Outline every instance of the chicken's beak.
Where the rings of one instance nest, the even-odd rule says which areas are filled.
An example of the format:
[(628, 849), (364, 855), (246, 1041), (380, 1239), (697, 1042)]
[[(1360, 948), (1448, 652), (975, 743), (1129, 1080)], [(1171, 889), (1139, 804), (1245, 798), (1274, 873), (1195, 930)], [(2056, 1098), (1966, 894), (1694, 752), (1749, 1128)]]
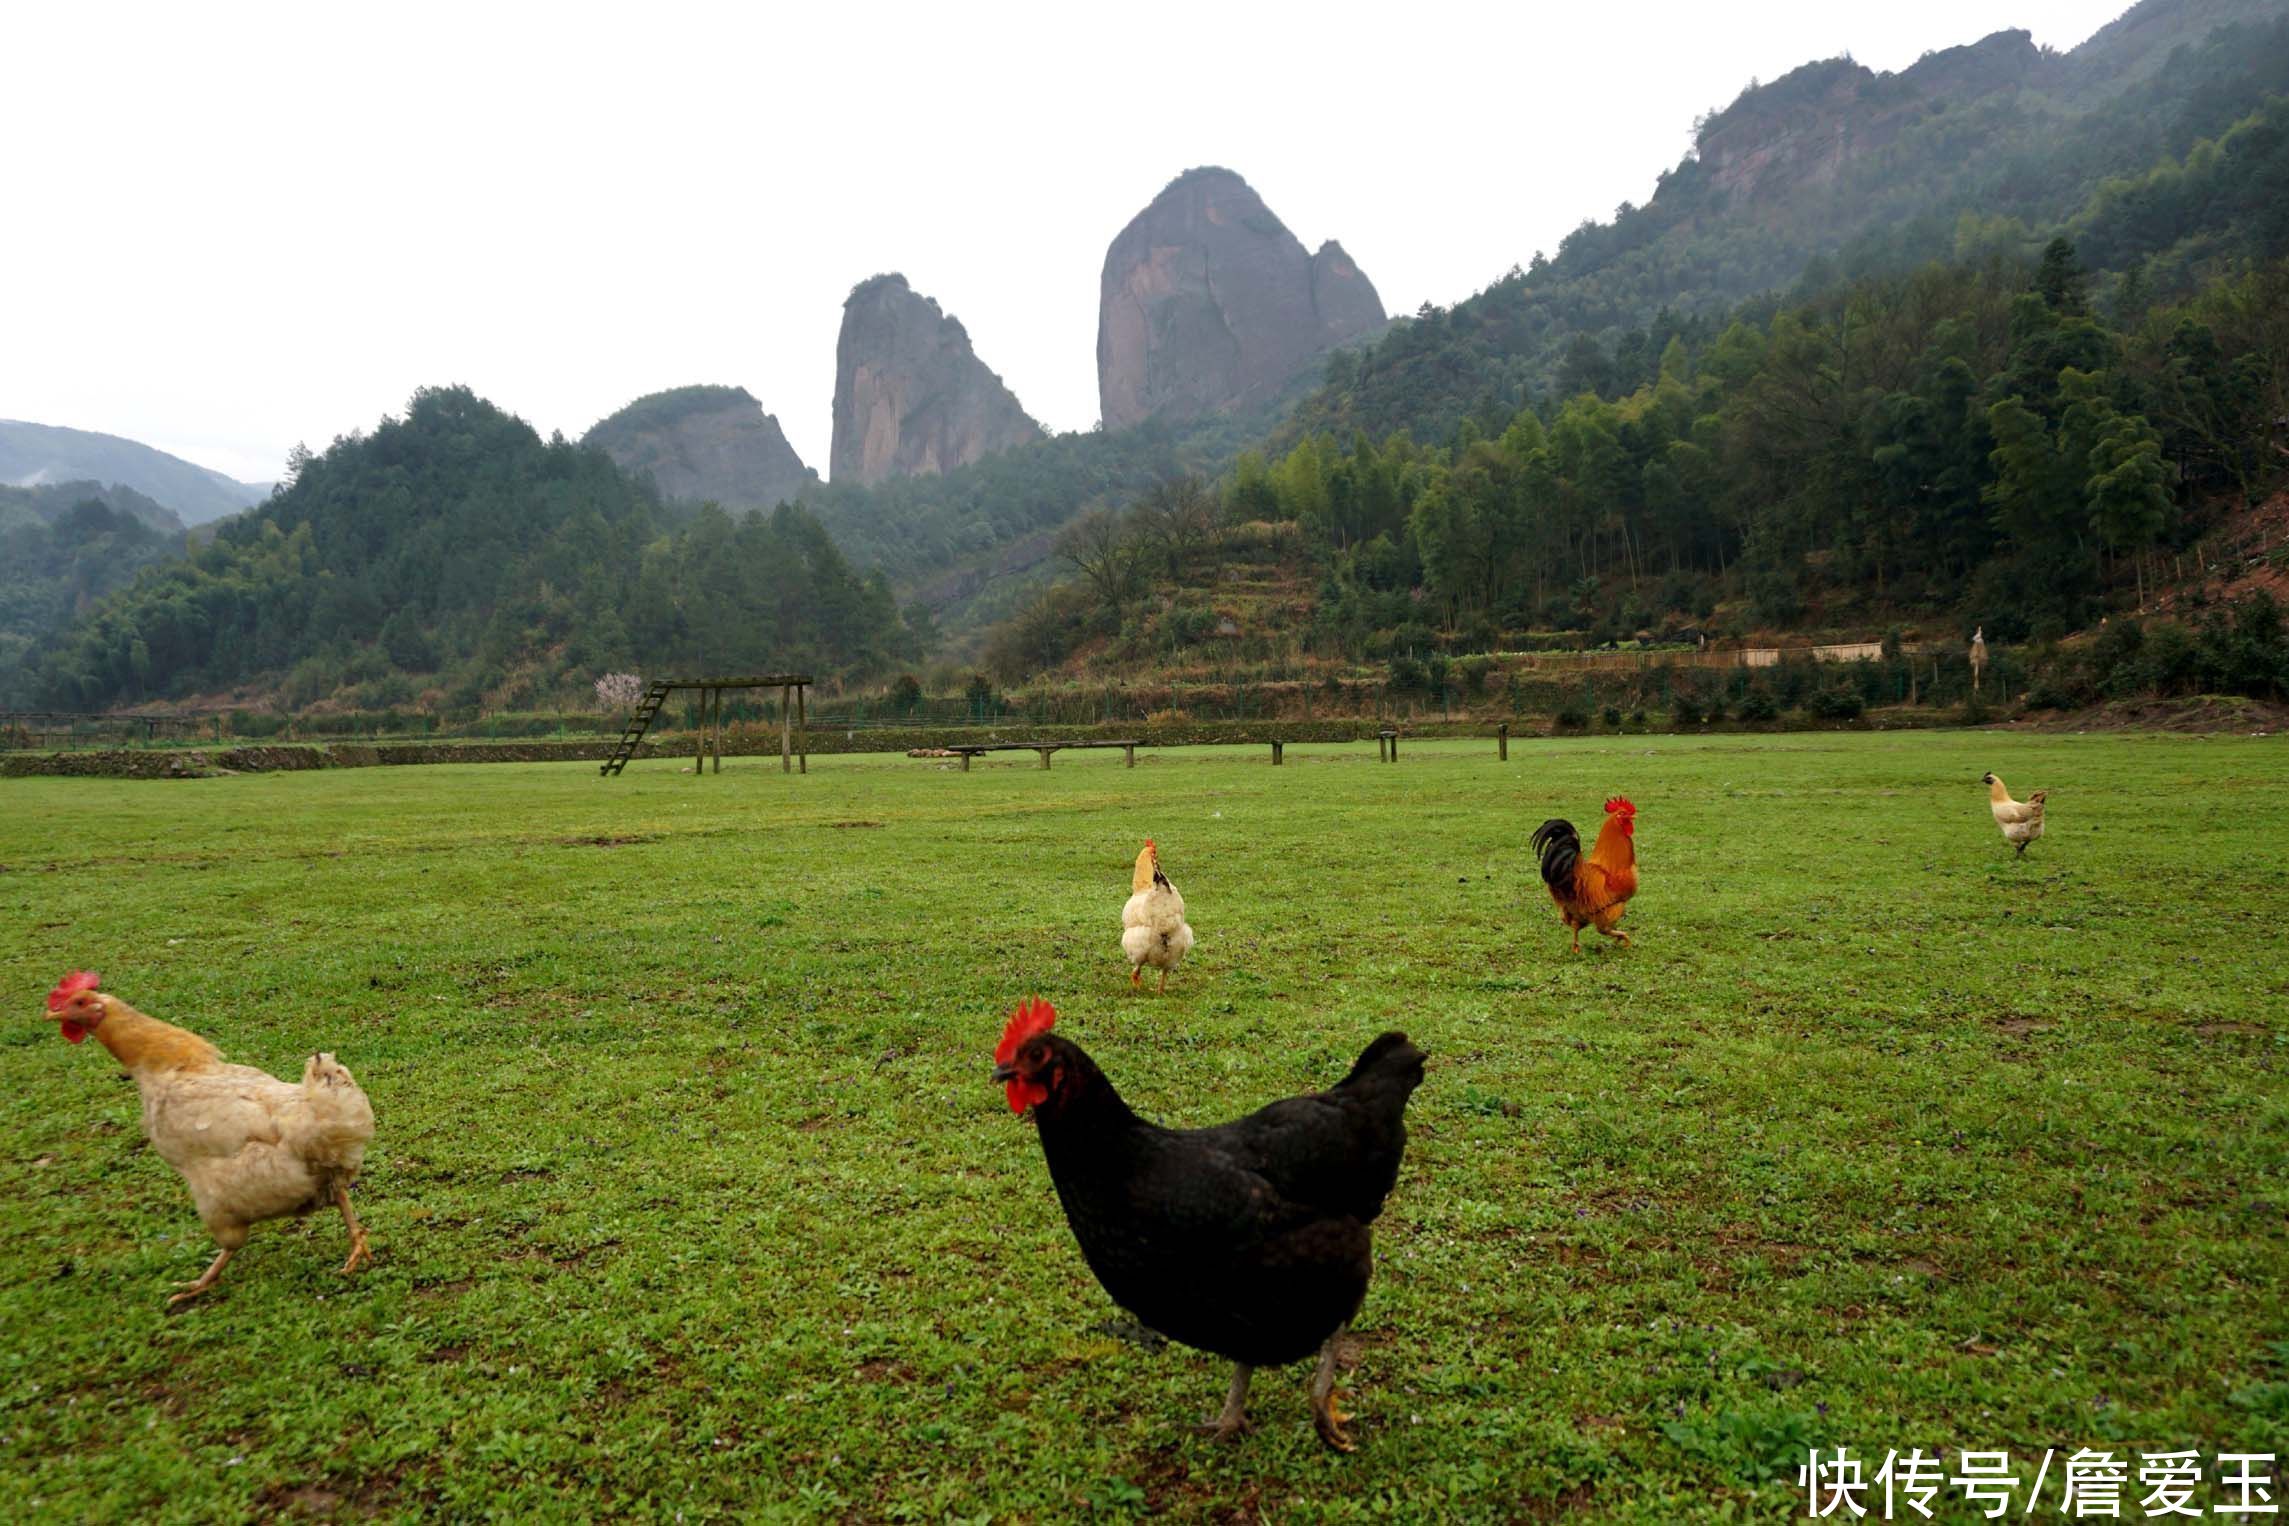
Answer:
[(1005, 1084), (1018, 1078), (1019, 1073), (1014, 1065), (1006, 1063), (996, 1065), (991, 1075), (991, 1080), (997, 1084)]

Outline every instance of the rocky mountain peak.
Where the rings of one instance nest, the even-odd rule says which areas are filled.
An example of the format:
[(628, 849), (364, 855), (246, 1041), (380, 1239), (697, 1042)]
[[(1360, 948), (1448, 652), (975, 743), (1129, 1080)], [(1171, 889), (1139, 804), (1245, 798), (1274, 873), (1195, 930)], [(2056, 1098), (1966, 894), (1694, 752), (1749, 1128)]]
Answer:
[(846, 302), (838, 344), (830, 471), (834, 481), (870, 485), (892, 477), (942, 473), (986, 455), (1040, 438), (1042, 431), (1002, 380), (975, 355), (965, 328), (933, 300), (914, 291), (903, 275), (892, 273), (871, 278), (854, 287)]
[(712, 501), (729, 508), (766, 508), (801, 498), (820, 481), (792, 449), (778, 421), (741, 387), (690, 386), (642, 397), (589, 429), (583, 442), (601, 449), (630, 475), (650, 477), (662, 498), (681, 501)]
[(1269, 398), (1319, 353), (1382, 324), (1385, 314), (1372, 284), (1339, 244), (1329, 241), (1310, 254), (1242, 177), (1226, 168), (1202, 166), (1179, 175), (1113, 239), (1103, 266), (1098, 341), (1100, 400), (1105, 428), (1123, 428), (1153, 417), (1188, 418)]

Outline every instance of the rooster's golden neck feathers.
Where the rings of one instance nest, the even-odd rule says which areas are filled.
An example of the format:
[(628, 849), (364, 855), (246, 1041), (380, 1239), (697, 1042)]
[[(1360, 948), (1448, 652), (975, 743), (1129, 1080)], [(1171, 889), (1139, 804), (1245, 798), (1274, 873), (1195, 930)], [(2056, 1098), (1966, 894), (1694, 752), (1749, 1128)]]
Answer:
[(1132, 892), (1142, 892), (1149, 889), (1157, 882), (1167, 883), (1160, 872), (1156, 845), (1149, 838), (1137, 857), (1132, 878)]

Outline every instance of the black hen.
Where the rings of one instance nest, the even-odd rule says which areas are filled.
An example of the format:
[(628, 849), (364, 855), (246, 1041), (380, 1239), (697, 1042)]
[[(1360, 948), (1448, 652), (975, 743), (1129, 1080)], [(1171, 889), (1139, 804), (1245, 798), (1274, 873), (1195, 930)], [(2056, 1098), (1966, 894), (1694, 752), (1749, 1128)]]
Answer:
[(1085, 1260), (1110, 1296), (1154, 1331), (1238, 1364), (1224, 1410), (1203, 1428), (1222, 1438), (1241, 1430), (1251, 1369), (1320, 1356), (1311, 1394), (1314, 1423), (1328, 1446), (1351, 1450), (1333, 1394), (1335, 1341), (1361, 1306), (1372, 1273), (1371, 1227), (1396, 1180), (1405, 1144), (1404, 1108), (1422, 1077), (1426, 1054), (1397, 1032), (1379, 1036), (1335, 1088), (1281, 1101), (1225, 1125), (1193, 1130), (1167, 1129), (1136, 1116), (1085, 1051), (1049, 1030), (1055, 1012), (1044, 1002), (1028, 1002), (1013, 1016), (995, 1058), (1014, 1111), (1032, 1105), (1050, 1173)]

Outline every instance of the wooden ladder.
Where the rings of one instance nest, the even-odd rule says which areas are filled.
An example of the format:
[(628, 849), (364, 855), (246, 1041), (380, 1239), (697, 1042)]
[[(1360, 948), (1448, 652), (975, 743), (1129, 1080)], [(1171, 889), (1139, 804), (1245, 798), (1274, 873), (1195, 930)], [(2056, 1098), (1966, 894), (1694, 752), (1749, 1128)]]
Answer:
[(635, 753), (648, 728), (667, 698), (671, 686), (667, 680), (655, 680), (649, 685), (629, 719), (612, 755), (600, 767), (600, 775), (608, 777), (619, 774)]

